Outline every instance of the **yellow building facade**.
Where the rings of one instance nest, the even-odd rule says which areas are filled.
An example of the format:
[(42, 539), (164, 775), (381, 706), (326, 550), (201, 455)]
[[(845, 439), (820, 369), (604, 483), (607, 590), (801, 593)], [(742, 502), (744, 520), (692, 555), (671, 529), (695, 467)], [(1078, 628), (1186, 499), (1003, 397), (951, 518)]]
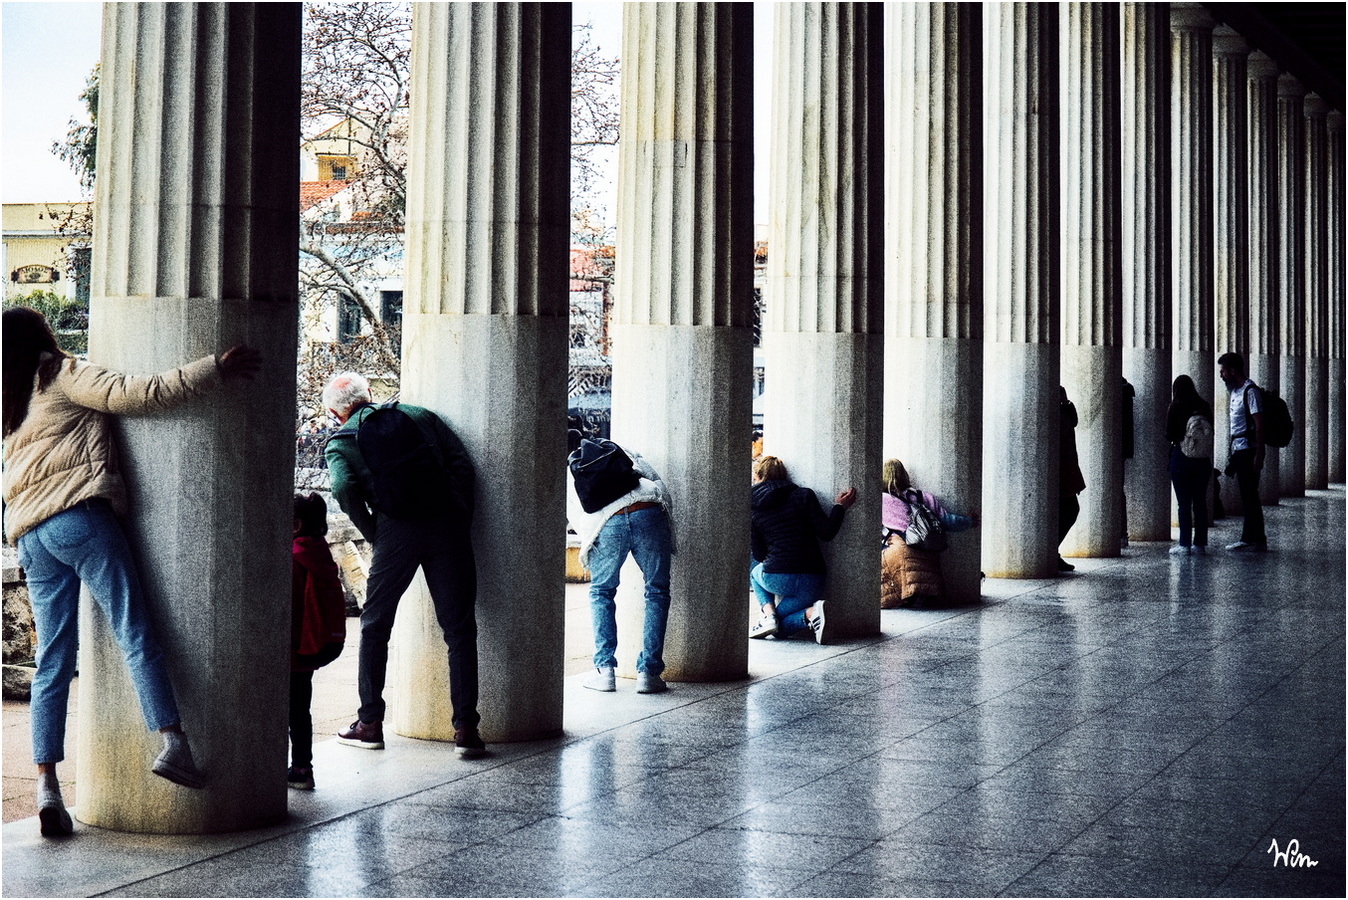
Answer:
[[(75, 203), (34, 203), (4, 204), (2, 212), (3, 238), (3, 270), (5, 274), (4, 298), (7, 302), (36, 290), (48, 290), (64, 297), (88, 301), (88, 264), (91, 219), (89, 202)], [(83, 277), (72, 276), (72, 268), (83, 272)], [(85, 264), (77, 265), (82, 254)]]

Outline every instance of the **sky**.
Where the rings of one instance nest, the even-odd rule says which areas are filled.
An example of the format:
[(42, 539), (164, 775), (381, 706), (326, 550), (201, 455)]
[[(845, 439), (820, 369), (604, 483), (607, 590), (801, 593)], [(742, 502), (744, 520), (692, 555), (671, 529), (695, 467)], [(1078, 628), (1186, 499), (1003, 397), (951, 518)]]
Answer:
[(4, 80), (0, 96), (0, 200), (6, 203), (31, 202), (61, 202), (82, 199), (75, 171), (49, 151), (52, 143), (65, 138), (71, 118), (83, 116), (83, 105), (78, 99), (88, 74), (100, 56), (101, 3), (42, 3), (4, 2), (0, 7), (0, 76)]
[[(71, 118), (84, 116), (78, 96), (100, 52), (101, 4), (78, 2), (0, 2), (0, 58), (3, 62), (0, 101), (0, 199), (5, 203), (81, 200), (77, 175), (50, 151), (51, 144), (65, 137)], [(621, 53), (621, 2), (578, 2), (573, 4), (573, 22), (590, 21), (592, 42), (615, 57)], [(766, 222), (769, 90), (756, 91), (755, 138), (759, 163), (755, 168), (755, 222)], [(755, 7), (755, 83), (769, 85), (772, 10), (769, 2), (756, 2)], [(613, 175), (606, 182), (616, 184), (616, 154), (612, 154)], [(610, 214), (617, 204), (608, 202)]]

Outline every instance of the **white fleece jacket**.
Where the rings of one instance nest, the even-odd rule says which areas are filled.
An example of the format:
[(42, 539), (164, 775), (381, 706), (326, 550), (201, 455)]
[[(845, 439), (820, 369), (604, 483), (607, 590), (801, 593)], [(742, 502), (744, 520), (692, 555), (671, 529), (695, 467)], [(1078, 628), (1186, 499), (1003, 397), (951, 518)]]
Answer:
[(632, 460), (634, 468), (640, 477), (639, 485), (631, 491), (594, 513), (585, 513), (575, 488), (574, 478), (568, 466), (567, 473), (567, 484), (568, 488), (567, 505), (569, 523), (581, 539), (579, 559), (582, 566), (587, 566), (588, 552), (605, 523), (620, 509), (632, 504), (642, 502), (656, 502), (660, 504), (669, 518), (672, 550), (676, 550), (673, 525), (672, 504), (668, 490), (652, 466), (639, 454), (623, 448)]

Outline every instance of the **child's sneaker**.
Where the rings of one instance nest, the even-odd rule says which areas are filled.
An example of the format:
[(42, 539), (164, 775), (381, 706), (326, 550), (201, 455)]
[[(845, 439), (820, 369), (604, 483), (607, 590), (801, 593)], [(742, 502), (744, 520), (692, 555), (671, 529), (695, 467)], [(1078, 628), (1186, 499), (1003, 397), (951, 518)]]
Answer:
[(315, 786), (312, 768), (292, 766), (288, 769), (287, 780), (288, 788), (299, 790), (313, 790)]

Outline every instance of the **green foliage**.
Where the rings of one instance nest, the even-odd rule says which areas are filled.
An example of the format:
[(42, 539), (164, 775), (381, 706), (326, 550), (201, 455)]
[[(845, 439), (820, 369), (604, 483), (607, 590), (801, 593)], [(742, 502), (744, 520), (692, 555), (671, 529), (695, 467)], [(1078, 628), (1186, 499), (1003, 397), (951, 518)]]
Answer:
[(100, 65), (96, 64), (86, 79), (86, 86), (78, 98), (84, 102), (88, 121), (83, 123), (74, 118), (69, 121), (69, 130), (65, 139), (53, 142), (51, 151), (74, 169), (79, 176), (81, 187), (91, 193), (95, 174), (100, 75)]
[(64, 350), (78, 356), (86, 355), (88, 346), (88, 305), (65, 297), (46, 289), (36, 289), (28, 293), (3, 302), (4, 308), (27, 307), (36, 310), (46, 318), (56, 334), (58, 345)]

